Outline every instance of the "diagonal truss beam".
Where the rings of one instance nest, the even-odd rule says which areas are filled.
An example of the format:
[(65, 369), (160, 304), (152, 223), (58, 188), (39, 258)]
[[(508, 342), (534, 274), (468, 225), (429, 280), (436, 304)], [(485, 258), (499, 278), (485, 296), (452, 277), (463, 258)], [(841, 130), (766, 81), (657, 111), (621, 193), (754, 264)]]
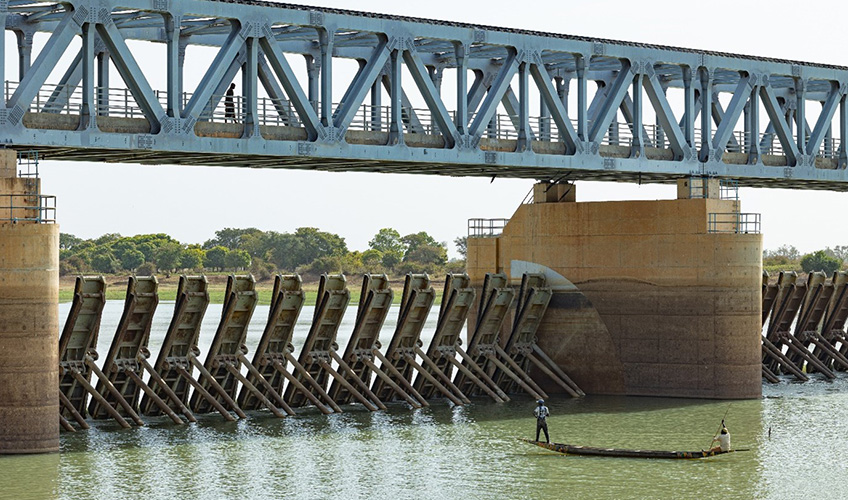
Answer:
[(44, 47), (21, 81), (18, 87), (9, 99), (7, 106), (14, 114), (10, 118), (17, 114), (22, 118), (24, 112), (29, 106), (56, 65), (61, 58), (74, 36), (80, 34), (80, 29), (73, 19), (73, 11), (68, 11), (59, 23), (56, 29), (51, 35)]
[(240, 26), (234, 24), (228, 37), (205, 74), (183, 111), (183, 118), (191, 118), (198, 119), (208, 104), (220, 82), (225, 76), (229, 68), (245, 45), (245, 39), (239, 35)]
[(158, 133), (161, 127), (161, 119), (166, 116), (165, 112), (132, 54), (118, 28), (111, 22), (105, 25), (101, 24), (96, 25), (98, 33), (111, 55), (112, 61), (124, 81), (128, 86), (135, 100), (150, 123), (152, 134)]
[(787, 164), (793, 166), (797, 164), (799, 153), (797, 145), (793, 139), (791, 131), (774, 91), (771, 86), (765, 85), (760, 88), (762, 101), (771, 123), (774, 127), (774, 132), (782, 146), (783, 151), (787, 158)]
[(448, 147), (453, 147), (459, 137), (459, 133), (453, 120), (440, 97), (439, 93), (430, 77), (426, 68), (420, 57), (413, 47), (408, 50), (403, 51), (403, 58), (412, 77), (420, 91), (432, 115), (444, 137)]
[(55, 90), (51, 94), (44, 106), (43, 111), (49, 113), (60, 113), (68, 104), (71, 96), (82, 79), (82, 66), (83, 52), (81, 48), (70, 64), (67, 70), (63, 75)]
[(806, 149), (808, 154), (817, 154), (838, 109), (843, 95), (838, 87), (833, 86), (822, 108), (821, 112), (813, 130), (810, 135)]
[(577, 144), (579, 140), (572, 124), (568, 117), (567, 112), (554, 87), (551, 78), (543, 64), (530, 64), (530, 73), (534, 80), (540, 92), (540, 96), (550, 113), (551, 117), (555, 123), (566, 146), (566, 154), (573, 154), (576, 150)]
[(644, 78), (644, 88), (649, 99), (655, 111), (657, 119), (660, 125), (665, 132), (671, 148), (677, 159), (683, 158), (688, 147), (688, 144), (679, 125), (674, 115), (665, 93), (662, 88), (661, 84), (655, 73)]
[(713, 140), (712, 147), (717, 151), (719, 155), (724, 151), (732, 135), (733, 131), (743, 112), (750, 95), (751, 87), (751, 78), (747, 75), (740, 78), (724, 116), (715, 133)]
[(383, 38), (355, 79), (351, 83), (343, 101), (337, 110), (334, 119), (334, 126), (344, 132), (350, 124), (366, 97), (381, 74), (391, 54), (388, 40)]
[(619, 107), (633, 81), (633, 76), (629, 61), (621, 60), (622, 67), (611, 87), (606, 99), (601, 107), (597, 118), (591, 125), (589, 137), (589, 141), (600, 143), (610, 125), (615, 118)]
[(510, 85), (512, 79), (518, 71), (519, 67), (516, 51), (510, 51), (502, 67), (487, 94), (469, 129), (469, 134), (473, 137), (478, 138), (482, 136), (483, 132), (496, 113), (498, 104), (502, 99)]
[(314, 140), (319, 136), (319, 132), (322, 128), (316, 112), (298, 81), (296, 76), (287, 61), (277, 41), (272, 37), (261, 37), (260, 46), (264, 53), (272, 70), (279, 80), (286, 94), (291, 102), (306, 130), (310, 140)]

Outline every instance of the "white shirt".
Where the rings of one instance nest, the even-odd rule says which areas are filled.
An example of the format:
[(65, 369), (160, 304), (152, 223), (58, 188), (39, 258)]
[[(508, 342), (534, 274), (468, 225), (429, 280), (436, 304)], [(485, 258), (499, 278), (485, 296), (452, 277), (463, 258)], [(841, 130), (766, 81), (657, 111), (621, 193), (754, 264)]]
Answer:
[(720, 434), (718, 440), (719, 438), (719, 443), (721, 451), (730, 451), (730, 435), (731, 434), (728, 433), (724, 434)]
[(547, 406), (542, 405), (544, 406), (537, 406), (534, 410), (534, 415), (535, 415), (537, 419), (545, 419), (550, 413), (547, 407)]

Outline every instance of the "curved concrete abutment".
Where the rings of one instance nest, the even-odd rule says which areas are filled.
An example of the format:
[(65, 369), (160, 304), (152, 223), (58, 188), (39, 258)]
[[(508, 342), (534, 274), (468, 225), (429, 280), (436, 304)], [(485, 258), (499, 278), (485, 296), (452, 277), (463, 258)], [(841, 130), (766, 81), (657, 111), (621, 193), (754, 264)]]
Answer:
[[(534, 203), (521, 205), (498, 236), (468, 238), (468, 270), (472, 280), (478, 287), (486, 272), (496, 269), (515, 277), (514, 267), (526, 269), (530, 263), (549, 269), (577, 287), (556, 289), (537, 336), (539, 345), (588, 393), (727, 399), (761, 398), (761, 333), (762, 239), (757, 229), (740, 224), (739, 200), (719, 199), (717, 183), (692, 198), (687, 179), (680, 182), (679, 199), (650, 201), (575, 202), (575, 187), (537, 185)], [(563, 190), (564, 196), (545, 194)]]
[(57, 224), (40, 224), (38, 189), (38, 178), (15, 178), (16, 157), (14, 151), (0, 150), (0, 454), (16, 454), (57, 452), (59, 448), (58, 345), (58, 273), (59, 229)]

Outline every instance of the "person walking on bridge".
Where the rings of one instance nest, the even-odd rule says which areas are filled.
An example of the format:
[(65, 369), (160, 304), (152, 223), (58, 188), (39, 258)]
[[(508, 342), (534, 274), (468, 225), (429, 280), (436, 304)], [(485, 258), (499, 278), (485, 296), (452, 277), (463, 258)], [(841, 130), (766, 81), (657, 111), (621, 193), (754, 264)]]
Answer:
[(546, 443), (550, 443), (548, 429), (546, 419), (550, 413), (548, 407), (544, 405), (544, 400), (540, 399), (537, 402), (538, 406), (534, 409), (534, 413), (537, 422), (536, 427), (536, 440), (538, 443), (540, 436), (540, 431), (544, 431), (546, 439)]
[(231, 84), (225, 94), (224, 102), (225, 112), (225, 123), (231, 120), (235, 124), (235, 108), (234, 95), (235, 83), (231, 83)]

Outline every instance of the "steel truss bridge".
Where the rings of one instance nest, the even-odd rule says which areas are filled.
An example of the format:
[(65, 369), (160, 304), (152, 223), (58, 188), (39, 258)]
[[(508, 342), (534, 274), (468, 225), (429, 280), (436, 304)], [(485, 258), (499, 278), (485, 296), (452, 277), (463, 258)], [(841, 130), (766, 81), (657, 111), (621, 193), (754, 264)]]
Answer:
[[(58, 3), (35, 0), (0, 0), (0, 16), (19, 41), (18, 82), (6, 82), (0, 97), (0, 141), (12, 149), (38, 149), (45, 158), (90, 161), (239, 166), (549, 179), (669, 182), (684, 176), (705, 175), (737, 179), (741, 185), (847, 190), (848, 68), (844, 67), (421, 19), (274, 3), (197, 0), (69, 0)], [(185, 50), (194, 44), (218, 51), (195, 88), (183, 89)], [(151, 58), (137, 41), (165, 44), (166, 57)], [(45, 45), (33, 55), (33, 36), (39, 32), (50, 33)], [(150, 74), (167, 75), (166, 88), (153, 89)], [(238, 95), (225, 97), (226, 88), (240, 75)], [(339, 69), (343, 59), (357, 63), (349, 75)], [(110, 86), (110, 68), (124, 81)], [(48, 81), (57, 68), (65, 72), (57, 81)], [(65, 69), (56, 65), (71, 60)]]

